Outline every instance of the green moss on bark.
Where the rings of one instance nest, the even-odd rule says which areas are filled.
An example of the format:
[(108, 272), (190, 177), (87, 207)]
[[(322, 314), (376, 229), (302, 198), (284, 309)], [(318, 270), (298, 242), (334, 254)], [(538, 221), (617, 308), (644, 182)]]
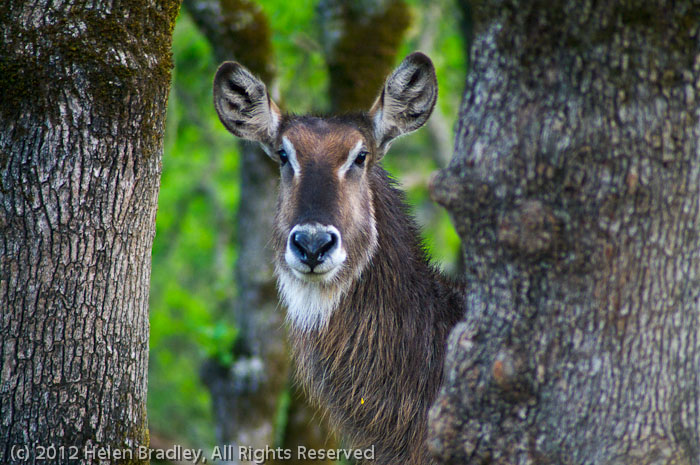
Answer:
[[(52, 369), (62, 382), (56, 386), (54, 377), (35, 379), (35, 383), (17, 392), (27, 416), (13, 420), (0, 436), (12, 444), (29, 433), (32, 444), (66, 443), (82, 446), (89, 440), (96, 446), (130, 447), (149, 444), (145, 384), (147, 353), (146, 295), (127, 291), (146, 287), (155, 211), (164, 118), (172, 66), (171, 38), (180, 3), (175, 0), (124, 0), (108, 7), (104, 2), (88, 8), (77, 0), (68, 0), (60, 5), (44, 0), (26, 0), (22, 2), (0, 2), (1, 39), (0, 58), (0, 167), (8, 166), (8, 175), (3, 186), (24, 210), (40, 205), (48, 212), (60, 211), (58, 220), (47, 214), (45, 223), (40, 214), (15, 223), (27, 227), (28, 234), (7, 236), (13, 251), (48, 243), (35, 270), (51, 269), (59, 272), (26, 274), (42, 293), (38, 310), (52, 309), (49, 317), (27, 305), (16, 307), (39, 321), (56, 317), (81, 329), (78, 309), (90, 308), (91, 319), (125, 313), (98, 336), (99, 347), (112, 346), (114, 336), (124, 348), (132, 347), (137, 355), (127, 360), (98, 351), (92, 339), (71, 338), (65, 349), (85, 356), (81, 370), (96, 369), (92, 357), (105, 357), (107, 384), (89, 370), (77, 376), (59, 364)], [(89, 244), (99, 241), (111, 253), (90, 258), (91, 244), (82, 247), (85, 257), (67, 258), (55, 252), (74, 239)], [(54, 289), (73, 289), (73, 285), (86, 289), (86, 304), (69, 298), (54, 300)], [(114, 283), (114, 297), (94, 298), (106, 282)], [(109, 273), (125, 269), (128, 260), (130, 287)], [(33, 361), (50, 360), (49, 348), (37, 348)], [(40, 197), (36, 173), (42, 173), (42, 186), (52, 191), (52, 196)], [(84, 181), (94, 173), (102, 178), (98, 182)], [(61, 424), (63, 410), (73, 416)], [(56, 438), (57, 424), (66, 426)], [(111, 205), (119, 205), (114, 216), (109, 210)], [(74, 394), (85, 400), (74, 405)], [(104, 239), (126, 234), (119, 240)], [(60, 190), (71, 195), (55, 194)]]
[(273, 60), (273, 52), (270, 27), (268, 19), (259, 5), (247, 0), (220, 0), (222, 15), (221, 22), (225, 43), (233, 58), (240, 62), (256, 74), (265, 82), (270, 83), (274, 75)]
[(342, 9), (342, 35), (332, 51), (328, 61), (330, 80), (330, 91), (332, 110), (342, 112), (366, 110), (370, 107), (382, 86), (385, 78), (392, 70), (396, 61), (396, 55), (403, 39), (404, 34), (411, 22), (409, 7), (403, 1), (392, 1), (383, 10), (372, 16), (368, 17), (346, 5)]
[(173, 64), (171, 54), (171, 37), (179, 7), (179, 1), (160, 2), (154, 7), (138, 0), (122, 3), (108, 15), (98, 11), (67, 7), (47, 15), (46, 24), (30, 29), (2, 18), (12, 18), (14, 13), (9, 5), (0, 10), (0, 22), (12, 24), (7, 34), (10, 40), (0, 53), (0, 89), (3, 93), (0, 111), (7, 119), (17, 119), (21, 109), (32, 108), (34, 114), (45, 114), (52, 123), (59, 120), (61, 110), (55, 103), (63, 98), (54, 94), (60, 90), (82, 102), (89, 101), (98, 118), (91, 127), (94, 132), (110, 132), (108, 120), (131, 113), (130, 105), (145, 105), (140, 128), (144, 147), (152, 146), (162, 135), (160, 123), (149, 116), (160, 113), (150, 106), (163, 99), (142, 97), (158, 92), (168, 91)]

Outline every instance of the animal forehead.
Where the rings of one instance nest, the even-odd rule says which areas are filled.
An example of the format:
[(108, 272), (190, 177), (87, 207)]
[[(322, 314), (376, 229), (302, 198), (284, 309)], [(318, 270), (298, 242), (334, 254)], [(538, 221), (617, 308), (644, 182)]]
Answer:
[(287, 138), (293, 145), (300, 162), (322, 159), (337, 164), (342, 164), (346, 159), (349, 152), (356, 148), (359, 142), (364, 143), (364, 137), (361, 131), (353, 125), (327, 121), (320, 118), (315, 118), (311, 120), (295, 122), (283, 131), (282, 136)]

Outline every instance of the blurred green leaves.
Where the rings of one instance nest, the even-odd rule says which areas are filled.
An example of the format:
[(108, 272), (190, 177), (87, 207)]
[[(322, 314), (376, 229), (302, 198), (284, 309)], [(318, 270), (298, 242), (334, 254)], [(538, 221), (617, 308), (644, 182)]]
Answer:
[(223, 364), (231, 364), (231, 347), (237, 333), (230, 317), (230, 304), (236, 292), (233, 269), (236, 257), (234, 213), (238, 202), (238, 156), (234, 140), (221, 126), (211, 104), (211, 79), (216, 69), (210, 46), (186, 14), (182, 14), (175, 28), (173, 48), (175, 66), (169, 104), (165, 148), (153, 256), (151, 287), (151, 356), (149, 379), (149, 417), (152, 430), (171, 438), (202, 445), (214, 443), (214, 429), (208, 393), (199, 380), (199, 368), (206, 358), (213, 357)]
[[(213, 358), (223, 365), (232, 364), (231, 348), (236, 337), (231, 305), (236, 294), (234, 266), (237, 255), (235, 214), (239, 199), (239, 161), (236, 143), (219, 122), (211, 102), (211, 82), (217, 66), (210, 45), (183, 10), (175, 28), (173, 46), (175, 66), (169, 104), (151, 281), (151, 326), (149, 384), (149, 421), (152, 430), (180, 443), (207, 447), (215, 443), (213, 419), (208, 392), (199, 379), (200, 366), (205, 359)], [(318, 32), (315, 0), (265, 0), (260, 3), (272, 26), (277, 82), (269, 84), (272, 94), (286, 110), (298, 113), (326, 111), (328, 107), (328, 76)], [(433, 129), (424, 128), (413, 135), (399, 140), (385, 159), (385, 165), (406, 189), (413, 210), (425, 233), (426, 245), (437, 261), (450, 271), (455, 268), (460, 241), (445, 212), (429, 199), (427, 183), (431, 172), (439, 168), (444, 156), (438, 156)], [(464, 50), (452, 4), (446, 0), (427, 1), (409, 0), (413, 22), (398, 60), (415, 49), (422, 49), (430, 55), (436, 66), (440, 87), (439, 110), (447, 124), (442, 127), (443, 135), (451, 142), (453, 138), (451, 127), (456, 118), (465, 76)]]

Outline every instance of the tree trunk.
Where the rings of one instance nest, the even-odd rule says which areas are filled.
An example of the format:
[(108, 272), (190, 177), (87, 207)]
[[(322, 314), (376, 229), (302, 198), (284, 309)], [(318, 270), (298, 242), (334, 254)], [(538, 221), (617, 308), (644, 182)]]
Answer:
[(369, 110), (385, 80), (396, 64), (396, 56), (411, 19), (408, 5), (403, 0), (374, 0), (358, 2), (351, 0), (321, 0), (318, 4), (317, 8), (322, 34), (322, 41), (330, 78), (329, 92), (332, 112), (337, 113)]
[(48, 0), (6, 1), (0, 5), (0, 181), (0, 369), (0, 463), (100, 463), (98, 453), (131, 450), (134, 463), (148, 463), (138, 459), (137, 447), (147, 446), (146, 397), (148, 351), (148, 299), (151, 247), (154, 235), (165, 113), (171, 68), (170, 43), (179, 2), (162, 0), (86, 7), (83, 2), (65, 1), (58, 7)]
[(698, 246), (700, 194), (700, 112), (697, 99), (700, 91), (700, 6), (695, 2), (641, 1), (524, 2), (505, 0), (474, 2), (475, 35), (472, 72), (468, 78), (457, 131), (455, 158), (433, 182), (433, 196), (449, 209), (463, 241), (470, 289), (468, 315), (450, 336), (445, 385), (431, 412), (431, 448), (442, 464), (697, 464), (700, 460), (700, 250)]

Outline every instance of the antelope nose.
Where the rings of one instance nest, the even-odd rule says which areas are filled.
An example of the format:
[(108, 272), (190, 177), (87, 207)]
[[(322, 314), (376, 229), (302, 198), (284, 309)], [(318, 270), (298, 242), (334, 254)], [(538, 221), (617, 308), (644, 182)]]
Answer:
[(291, 234), (290, 242), (292, 251), (300, 261), (309, 266), (312, 272), (316, 266), (324, 261), (328, 253), (334, 249), (338, 241), (335, 233), (327, 231), (296, 231)]

